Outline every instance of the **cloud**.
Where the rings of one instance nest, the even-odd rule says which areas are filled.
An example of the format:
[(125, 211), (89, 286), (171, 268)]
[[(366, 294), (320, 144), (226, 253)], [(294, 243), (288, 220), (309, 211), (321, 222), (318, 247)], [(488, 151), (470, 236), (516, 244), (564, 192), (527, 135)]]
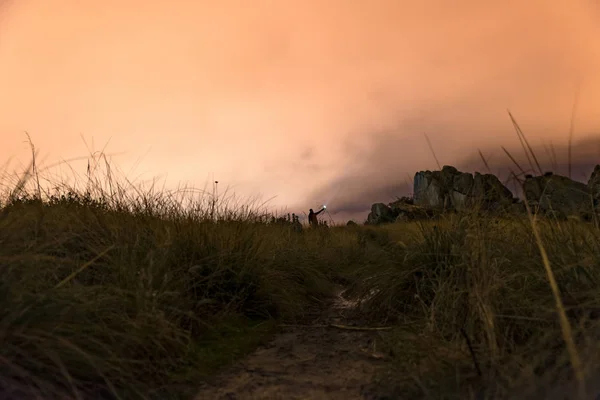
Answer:
[(295, 4), (275, 0), (198, 2), (124, 0), (39, 2), (21, 0), (4, 10), (0, 33), (0, 132), (3, 139), (0, 160), (14, 155), (28, 157), (21, 132), (27, 130), (49, 162), (87, 154), (79, 135), (102, 145), (110, 140), (109, 152), (127, 153), (115, 160), (126, 170), (143, 156), (135, 172), (144, 171), (146, 176), (167, 174), (174, 185), (179, 180), (202, 185), (210, 175), (243, 196), (276, 197), (272, 205), (304, 210), (329, 201), (354, 210), (360, 204), (386, 200), (410, 186), (404, 182), (418, 170), (437, 168), (423, 135), (428, 134), (440, 163), (457, 165), (481, 150), (519, 147), (505, 110), (510, 108), (531, 140), (564, 144), (569, 130), (572, 105), (580, 86), (576, 123), (576, 138), (600, 131), (600, 17), (597, 0), (510, 0), (496, 3), (477, 0), (374, 0), (369, 2), (308, 0)]

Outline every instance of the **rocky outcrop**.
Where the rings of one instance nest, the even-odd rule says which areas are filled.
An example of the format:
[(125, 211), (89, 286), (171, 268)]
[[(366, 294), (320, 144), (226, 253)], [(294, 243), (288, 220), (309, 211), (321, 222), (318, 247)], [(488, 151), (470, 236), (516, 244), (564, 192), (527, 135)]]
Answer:
[[(556, 175), (547, 174), (543, 176), (528, 176), (523, 185), (524, 194), (527, 202), (536, 209), (544, 213), (550, 214), (557, 217), (564, 218), (568, 216), (580, 216), (588, 219), (593, 210), (592, 199), (588, 185), (573, 180), (567, 177)], [(594, 175), (592, 175), (591, 182)]]
[(541, 176), (526, 175), (523, 185), (524, 199), (514, 198), (510, 190), (504, 186), (494, 174), (464, 173), (451, 166), (444, 166), (441, 171), (421, 171), (416, 173), (414, 179), (414, 199), (404, 198), (389, 204), (379, 203), (373, 204), (366, 224), (377, 224), (401, 221), (432, 218), (444, 211), (454, 210), (458, 211), (472, 209), (476, 206), (486, 210), (507, 212), (513, 215), (526, 214), (526, 202), (534, 212), (560, 218), (577, 217), (589, 221), (595, 212), (600, 211), (600, 165), (596, 165), (587, 184), (549, 172)]
[(416, 173), (414, 179), (414, 204), (423, 207), (463, 210), (478, 204), (486, 208), (494, 209), (506, 205), (512, 204), (513, 198), (511, 191), (502, 184), (494, 174), (467, 173), (461, 172), (451, 166), (444, 166), (441, 171), (421, 171)]

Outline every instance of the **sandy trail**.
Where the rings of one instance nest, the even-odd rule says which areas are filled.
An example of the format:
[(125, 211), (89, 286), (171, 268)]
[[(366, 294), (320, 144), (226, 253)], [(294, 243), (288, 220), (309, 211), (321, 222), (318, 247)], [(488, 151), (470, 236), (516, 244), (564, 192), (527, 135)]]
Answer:
[(348, 316), (352, 305), (344, 300), (341, 295), (327, 304), (326, 308), (305, 325), (286, 326), (269, 344), (260, 348), (200, 388), (196, 400), (209, 399), (213, 400), (312, 399), (333, 399), (348, 400), (357, 399), (382, 400), (387, 398), (372, 382), (379, 367), (385, 366), (387, 361), (384, 354), (377, 352), (377, 345), (380, 340), (381, 331), (343, 329), (331, 325), (360, 326), (359, 321)]

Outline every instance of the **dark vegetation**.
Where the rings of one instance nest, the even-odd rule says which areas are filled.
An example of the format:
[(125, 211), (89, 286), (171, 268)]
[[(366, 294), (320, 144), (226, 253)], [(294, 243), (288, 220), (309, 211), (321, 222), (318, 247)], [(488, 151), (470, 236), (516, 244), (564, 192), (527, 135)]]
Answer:
[(6, 192), (0, 208), (0, 387), (7, 398), (184, 398), (193, 394), (194, 386), (204, 377), (254, 348), (273, 333), (276, 321), (300, 319), (310, 307), (318, 307), (332, 292), (332, 287), (354, 269), (366, 263), (368, 254), (360, 245), (356, 234), (340, 228), (325, 230), (298, 232), (293, 224), (265, 218), (259, 207), (238, 207), (225, 194), (217, 207), (203, 195), (147, 191), (120, 184), (114, 175), (88, 176), (85, 189), (63, 186), (54, 193), (45, 193), (38, 184), (39, 178), (33, 164), (26, 174)]
[(265, 219), (260, 207), (233, 206), (224, 195), (217, 206), (206, 195), (145, 189), (122, 183), (113, 173), (87, 176), (85, 189), (64, 185), (51, 194), (43, 190), (34, 164), (5, 192), (0, 212), (0, 385), (4, 398), (85, 399), (192, 398), (197, 383), (250, 351), (276, 333), (278, 322), (300, 321), (309, 310), (321, 307), (338, 283), (348, 287), (346, 295), (358, 301), (357, 311), (378, 324), (385, 322), (395, 328), (380, 334), (391, 366), (378, 377), (387, 390), (407, 398), (547, 398), (552, 394), (592, 393), (599, 371), (600, 335), (600, 230), (595, 223), (507, 214), (498, 217), (467, 211), (438, 216), (435, 220), (402, 222), (378, 226), (349, 225), (297, 230), (295, 223)]

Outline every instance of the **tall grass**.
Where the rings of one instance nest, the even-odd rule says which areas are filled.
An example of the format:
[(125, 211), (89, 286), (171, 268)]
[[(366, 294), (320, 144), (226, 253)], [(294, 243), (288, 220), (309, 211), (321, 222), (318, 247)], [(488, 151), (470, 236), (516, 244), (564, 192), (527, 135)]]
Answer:
[[(571, 398), (600, 389), (593, 385), (598, 374), (600, 318), (600, 231), (597, 224), (540, 217), (537, 213), (491, 215), (476, 207), (470, 211), (440, 215), (436, 220), (398, 223), (382, 226), (355, 226), (297, 230), (297, 226), (270, 219), (264, 203), (243, 201), (224, 191), (216, 204), (209, 191), (185, 188), (173, 191), (128, 181), (101, 155), (93, 157), (85, 176), (68, 183), (45, 177), (34, 161), (21, 176), (4, 175), (0, 222), (0, 387), (7, 398), (115, 399), (192, 398), (196, 383), (239, 358), (275, 333), (278, 321), (298, 321), (319, 311), (338, 283), (349, 288), (345, 295), (354, 297), (363, 316), (395, 326), (391, 333), (381, 333), (392, 367), (379, 378), (401, 398), (550, 398), (555, 395)], [(530, 156), (532, 170), (537, 160)]]
[(239, 205), (223, 194), (215, 214), (205, 193), (182, 190), (171, 192), (133, 185), (105, 164), (104, 174), (100, 176), (90, 168), (84, 186), (56, 184), (53, 191), (44, 190), (37, 167), (33, 164), (4, 194), (0, 211), (0, 388), (10, 398), (180, 398), (205, 375), (250, 350), (271, 333), (276, 319), (294, 320), (300, 318), (332, 294), (332, 288), (354, 264), (361, 262), (361, 245), (352, 235), (335, 229), (298, 232), (291, 224), (265, 224), (265, 213), (260, 204)]
[[(473, 215), (449, 215), (436, 222), (397, 224), (385, 228), (394, 256), (385, 268), (363, 270), (361, 278), (354, 280), (353, 291), (362, 300), (361, 309), (376, 319), (386, 319), (397, 324), (396, 335), (386, 339), (396, 359), (396, 373), (389, 379), (407, 395), (421, 396), (426, 393), (435, 398), (469, 398), (469, 389), (485, 386), (487, 398), (545, 398), (560, 384), (571, 392), (578, 390), (576, 373), (580, 373), (591, 382), (597, 372), (597, 362), (600, 351), (597, 339), (600, 296), (597, 289), (600, 278), (600, 233), (594, 225), (573, 221), (538, 221), (538, 238), (525, 218), (485, 218)], [(552, 265), (556, 286), (564, 303), (565, 316), (573, 327), (569, 335), (583, 357), (573, 370), (569, 350), (564, 345), (564, 336), (555, 296), (549, 285), (544, 265), (545, 259)], [(539, 242), (546, 250), (545, 256), (539, 253)]]

